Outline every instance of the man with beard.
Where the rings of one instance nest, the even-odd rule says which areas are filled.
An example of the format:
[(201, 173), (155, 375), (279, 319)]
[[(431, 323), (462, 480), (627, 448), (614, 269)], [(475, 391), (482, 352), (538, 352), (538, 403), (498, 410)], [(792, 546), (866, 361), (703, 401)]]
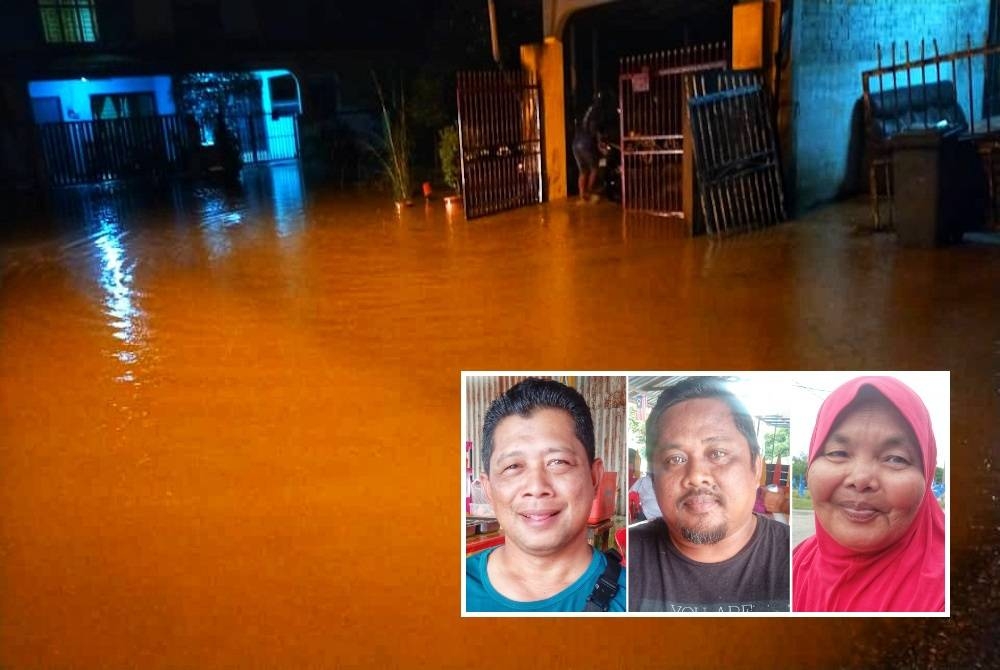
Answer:
[(647, 456), (657, 500), (664, 517), (632, 528), (629, 537), (629, 610), (677, 612), (752, 612), (789, 610), (789, 531), (786, 525), (752, 513), (763, 464), (752, 420), (741, 401), (716, 377), (688, 377), (664, 390), (646, 423)]
[(468, 557), (466, 565), (466, 611), (512, 612), (623, 612), (625, 608), (625, 572), (619, 564), (620, 556), (608, 556), (594, 549), (587, 541), (587, 520), (604, 471), (602, 460), (596, 457), (592, 416), (586, 401), (577, 391), (557, 381), (529, 378), (512, 387), (491, 403), (484, 418), (482, 456), (486, 471), (480, 478), (506, 537), (503, 546)]

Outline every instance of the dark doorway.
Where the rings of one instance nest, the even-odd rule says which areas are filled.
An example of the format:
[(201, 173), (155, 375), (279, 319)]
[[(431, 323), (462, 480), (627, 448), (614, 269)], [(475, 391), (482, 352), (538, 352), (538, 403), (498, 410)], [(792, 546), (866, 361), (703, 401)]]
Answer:
[[(717, 42), (730, 42), (732, 29), (732, 0), (622, 0), (577, 12), (570, 17), (563, 34), (566, 125), (566, 146), (571, 147), (576, 126), (598, 90), (611, 100), (616, 100), (618, 92), (619, 61), (622, 57)], [(568, 151), (567, 182), (571, 193), (576, 193), (578, 170), (572, 155)], [(618, 134), (617, 119), (605, 119), (606, 133), (615, 141)]]

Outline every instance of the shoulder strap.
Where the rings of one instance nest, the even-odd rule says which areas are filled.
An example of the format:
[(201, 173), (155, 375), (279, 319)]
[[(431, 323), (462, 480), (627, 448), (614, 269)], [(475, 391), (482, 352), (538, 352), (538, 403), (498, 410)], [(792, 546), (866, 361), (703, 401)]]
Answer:
[(609, 549), (604, 552), (606, 560), (605, 572), (599, 577), (587, 601), (583, 612), (607, 612), (611, 602), (619, 590), (618, 579), (621, 572), (621, 564), (622, 556), (614, 549)]

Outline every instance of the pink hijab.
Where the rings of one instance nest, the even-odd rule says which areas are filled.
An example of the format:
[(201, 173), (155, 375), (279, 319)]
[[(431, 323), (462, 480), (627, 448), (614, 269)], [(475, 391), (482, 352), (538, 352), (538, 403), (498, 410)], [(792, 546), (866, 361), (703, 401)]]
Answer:
[(895, 406), (912, 427), (922, 453), (926, 489), (920, 507), (907, 533), (891, 546), (870, 554), (857, 553), (838, 544), (816, 520), (816, 534), (799, 544), (793, 551), (793, 611), (907, 612), (944, 611), (944, 515), (931, 490), (936, 464), (936, 446), (928, 411), (919, 397), (908, 387), (892, 377), (872, 377), (854, 378), (834, 391), (821, 406), (810, 444), (809, 464), (815, 459), (841, 412), (853, 401), (864, 385), (874, 387)]

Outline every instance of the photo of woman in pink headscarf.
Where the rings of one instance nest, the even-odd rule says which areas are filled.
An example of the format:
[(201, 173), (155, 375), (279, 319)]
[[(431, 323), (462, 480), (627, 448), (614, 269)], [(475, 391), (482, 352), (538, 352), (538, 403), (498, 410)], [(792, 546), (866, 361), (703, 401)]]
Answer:
[(871, 376), (854, 378), (833, 391), (820, 408), (809, 446), (807, 479), (815, 516), (815, 534), (797, 545), (793, 552), (793, 612), (944, 612), (945, 602), (945, 523), (943, 511), (932, 490), (937, 454), (930, 416), (921, 398), (907, 386), (893, 377)]

